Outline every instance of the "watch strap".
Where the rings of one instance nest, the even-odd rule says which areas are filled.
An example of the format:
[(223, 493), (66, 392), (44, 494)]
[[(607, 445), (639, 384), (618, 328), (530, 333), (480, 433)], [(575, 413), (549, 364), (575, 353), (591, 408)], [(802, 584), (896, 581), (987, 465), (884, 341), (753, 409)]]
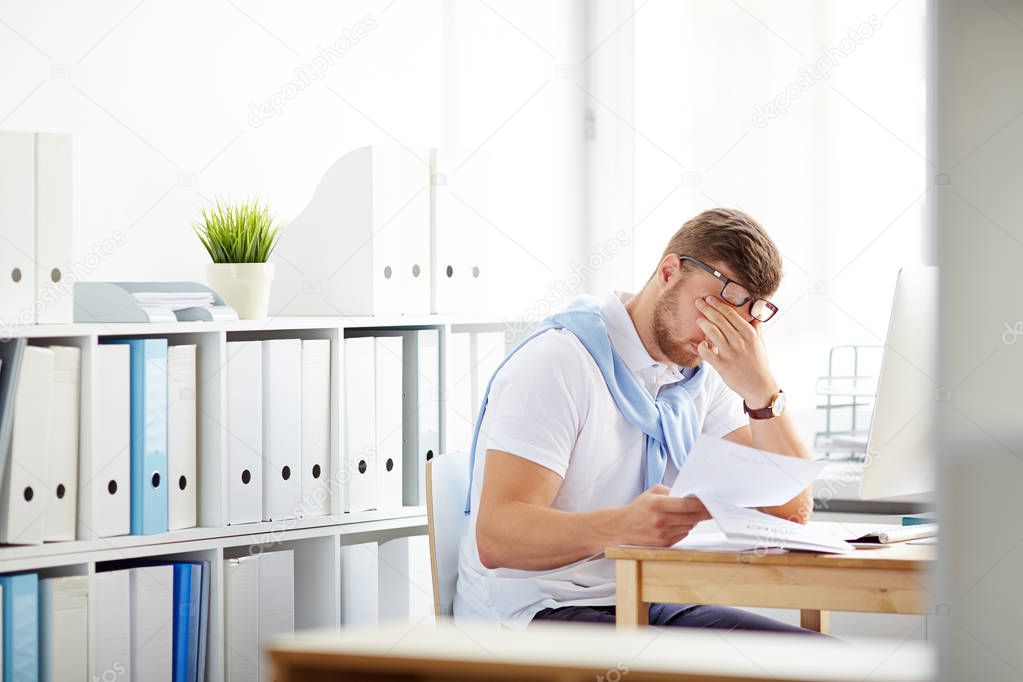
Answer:
[(779, 396), (783, 391), (779, 390), (778, 393), (773, 396), (769, 404), (765, 408), (751, 409), (744, 401), (743, 405), (744, 412), (752, 418), (760, 420), (774, 418), (774, 405)]

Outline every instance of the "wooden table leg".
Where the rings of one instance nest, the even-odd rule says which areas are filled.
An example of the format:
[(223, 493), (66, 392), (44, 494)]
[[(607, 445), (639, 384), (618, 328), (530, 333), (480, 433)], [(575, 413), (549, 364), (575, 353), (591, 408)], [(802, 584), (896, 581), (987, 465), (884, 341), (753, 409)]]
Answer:
[(648, 624), (649, 614), (648, 605), (641, 600), (640, 594), (640, 562), (636, 560), (617, 560), (616, 565), (616, 625), (619, 630), (632, 629)]
[(800, 626), (821, 633), (827, 633), (829, 624), (828, 611), (820, 610), (807, 610), (805, 609), (800, 611)]

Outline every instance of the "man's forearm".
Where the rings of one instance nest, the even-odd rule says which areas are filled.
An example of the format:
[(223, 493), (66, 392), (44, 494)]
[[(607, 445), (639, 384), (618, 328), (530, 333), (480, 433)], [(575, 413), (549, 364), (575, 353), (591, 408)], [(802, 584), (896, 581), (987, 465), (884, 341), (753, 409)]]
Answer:
[[(763, 450), (802, 458), (810, 459), (811, 455), (799, 436), (789, 414), (784, 413), (776, 417), (764, 420), (750, 420), (753, 447)], [(807, 522), (812, 511), (812, 490), (806, 489), (799, 495), (783, 505), (761, 508), (765, 512), (783, 518), (803, 523)]]
[(609, 509), (580, 513), (567, 512), (518, 501), (508, 501), (496, 508), (481, 508), (477, 524), (477, 544), (481, 561), (487, 568), (510, 568), (526, 570), (546, 570), (560, 567), (602, 552), (606, 546), (616, 544), (614, 517), (618, 510)]

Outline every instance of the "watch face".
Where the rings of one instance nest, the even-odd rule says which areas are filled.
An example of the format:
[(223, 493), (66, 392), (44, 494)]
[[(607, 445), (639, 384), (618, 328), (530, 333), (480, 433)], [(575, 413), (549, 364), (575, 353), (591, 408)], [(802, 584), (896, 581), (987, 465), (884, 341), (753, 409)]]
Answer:
[(775, 417), (780, 416), (783, 412), (785, 408), (786, 404), (786, 398), (785, 394), (780, 392), (776, 397), (772, 404), (772, 412)]

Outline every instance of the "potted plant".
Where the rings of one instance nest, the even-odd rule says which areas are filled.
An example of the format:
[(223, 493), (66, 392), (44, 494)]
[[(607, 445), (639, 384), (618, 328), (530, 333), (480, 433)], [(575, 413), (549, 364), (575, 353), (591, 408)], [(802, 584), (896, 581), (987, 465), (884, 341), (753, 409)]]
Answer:
[(207, 282), (224, 300), (226, 304), (235, 309), (240, 319), (263, 319), (267, 316), (271, 284), (274, 276), (274, 264), (266, 262), (277, 243), (279, 226), (266, 204), (254, 199), (235, 204), (223, 204), (218, 200), (213, 207), (201, 209), (202, 218), (193, 228), (214, 262), (207, 267)]

